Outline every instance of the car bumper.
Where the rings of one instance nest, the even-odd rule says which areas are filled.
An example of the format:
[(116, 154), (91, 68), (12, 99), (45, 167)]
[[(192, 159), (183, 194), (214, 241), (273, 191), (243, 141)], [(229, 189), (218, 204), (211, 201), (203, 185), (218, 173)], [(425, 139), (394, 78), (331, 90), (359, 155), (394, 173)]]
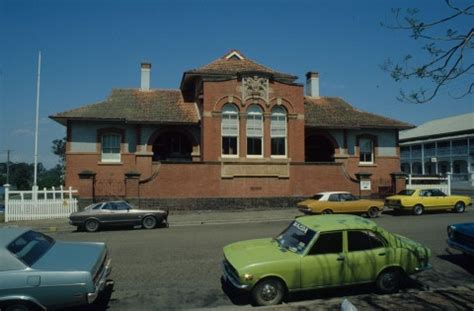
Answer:
[(455, 242), (449, 239), (447, 241), (448, 246), (448, 250), (451, 249), (457, 250), (474, 256), (474, 249), (466, 246), (462, 244)]
[(234, 276), (234, 274), (227, 270), (229, 270), (229, 269), (225, 263), (223, 261), (222, 266), (224, 280), (229, 282), (231, 284), (236, 288), (242, 290), (249, 290), (250, 288), (250, 286), (245, 284), (241, 284), (239, 280)]
[(310, 208), (304, 207), (298, 207), (298, 210), (303, 213), (307, 215), (313, 214), (313, 212)]
[(110, 274), (112, 269), (111, 264), (111, 259), (108, 259), (104, 269), (103, 270), (99, 280), (97, 283), (96, 287), (94, 292), (90, 293), (87, 294), (87, 301), (90, 305), (91, 304), (96, 300), (99, 295), (104, 289), (106, 286), (113, 285), (113, 281), (107, 281), (107, 278)]

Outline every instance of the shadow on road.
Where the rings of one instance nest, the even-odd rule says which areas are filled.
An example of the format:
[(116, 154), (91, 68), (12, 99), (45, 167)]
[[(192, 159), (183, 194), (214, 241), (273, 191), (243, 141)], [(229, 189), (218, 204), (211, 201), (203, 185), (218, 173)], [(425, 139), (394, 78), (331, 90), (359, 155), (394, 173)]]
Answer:
[[(378, 295), (374, 294), (374, 284), (362, 284), (364, 285), (359, 285), (337, 288), (310, 290), (302, 291), (289, 294), (285, 302), (294, 302), (319, 299), (324, 300), (335, 298), (344, 298), (352, 296), (357, 296), (370, 294), (368, 299), (372, 296), (379, 297), (383, 297), (383, 295)], [(222, 289), (234, 305), (239, 305), (239, 306), (251, 304), (251, 298), (249, 292), (236, 289), (222, 278), (221, 279)], [(414, 290), (418, 292), (426, 289), (426, 286), (420, 282), (412, 278), (406, 278), (402, 285), (401, 293), (406, 293)]]
[(114, 301), (111, 298), (113, 291), (113, 285), (110, 285), (105, 288), (93, 304), (87, 305), (71, 308), (71, 307), (59, 310), (62, 311), (103, 311), (108, 309), (109, 307), (109, 302)]
[[(121, 231), (142, 230), (147, 230), (149, 229), (145, 229), (140, 225), (132, 226), (134, 225), (114, 225), (110, 226), (104, 226), (99, 228), (98, 232)], [(169, 225), (165, 223), (166, 224), (161, 223), (163, 224), (157, 224), (155, 228), (149, 230), (153, 230), (167, 228), (169, 227)], [(86, 233), (88, 232), (78, 227), (76, 230), (73, 230), (70, 232), (75, 233)], [(90, 232), (92, 234), (97, 232)]]
[(451, 213), (453, 212), (450, 210), (427, 210), (425, 209), (422, 215), (418, 216), (413, 215), (412, 211), (408, 209), (404, 210), (397, 210), (393, 209), (395, 210), (385, 210), (383, 211), (383, 215), (388, 215), (397, 217), (402, 216), (423, 217), (425, 215), (433, 215)]
[(454, 264), (462, 268), (466, 271), (473, 275), (474, 275), (474, 257), (472, 256), (461, 254), (444, 254), (446, 255), (442, 255), (436, 256), (442, 260), (444, 260)]

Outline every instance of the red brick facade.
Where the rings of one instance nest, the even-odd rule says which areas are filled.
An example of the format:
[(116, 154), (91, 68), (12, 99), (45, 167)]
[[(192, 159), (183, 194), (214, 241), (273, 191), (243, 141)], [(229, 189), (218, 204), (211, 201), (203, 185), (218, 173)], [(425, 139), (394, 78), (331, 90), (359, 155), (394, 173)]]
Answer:
[[(132, 121), (126, 122), (109, 118), (102, 123), (65, 114), (52, 117), (67, 126), (68, 138), (66, 158), (66, 186), (77, 188), (82, 198), (105, 197), (117, 197), (150, 199), (157, 198), (242, 198), (308, 196), (321, 191), (345, 190), (365, 196), (389, 191), (395, 184), (397, 188), (403, 187), (399, 178), (390, 175), (400, 170), (399, 152), (397, 142), (398, 128), (394, 126), (384, 128), (385, 136), (389, 135), (388, 143), (381, 144), (378, 132), (381, 126), (353, 127), (334, 124), (334, 128), (320, 127), (306, 120), (307, 102), (302, 85), (290, 81), (291, 76), (273, 76), (267, 72), (252, 73), (252, 77), (264, 76), (267, 82), (266, 96), (243, 96), (243, 76), (233, 73), (218, 79), (213, 76), (192, 72), (186, 72), (181, 86), (182, 98), (179, 105), (188, 117), (193, 111), (191, 104), (196, 106), (197, 122), (189, 117), (184, 126), (179, 119), (173, 122), (165, 121), (148, 122)], [(190, 142), (191, 155), (184, 162), (170, 161), (154, 161), (154, 145), (157, 138), (170, 132)], [(222, 156), (222, 107), (229, 102), (238, 108), (238, 155), (232, 158)], [(258, 105), (263, 113), (262, 157), (248, 157), (246, 124), (247, 120), (247, 108), (252, 105)], [(286, 155), (278, 157), (271, 156), (271, 112), (274, 107), (283, 107), (286, 112)], [(307, 163), (305, 140), (311, 135), (322, 137), (331, 148), (332, 157), (326, 162)], [(116, 163), (101, 163), (101, 135), (108, 132), (120, 133), (120, 161)], [(75, 126), (83, 128), (84, 133), (92, 122), (97, 128), (91, 130), (98, 136), (95, 145), (89, 144), (90, 150), (79, 150), (72, 145), (81, 140), (80, 134), (73, 135)], [(359, 138), (372, 138), (374, 153), (374, 163), (361, 165), (359, 159)], [(360, 172), (370, 182), (371, 190), (360, 190), (358, 178)], [(330, 133), (337, 133), (341, 136), (337, 138)], [(136, 108), (145, 109), (145, 103)]]

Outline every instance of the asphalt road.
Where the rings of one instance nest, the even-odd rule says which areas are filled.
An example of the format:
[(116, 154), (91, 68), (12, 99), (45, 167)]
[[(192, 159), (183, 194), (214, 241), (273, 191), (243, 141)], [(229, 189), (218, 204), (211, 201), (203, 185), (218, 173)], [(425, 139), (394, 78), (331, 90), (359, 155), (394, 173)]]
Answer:
[[(103, 296), (109, 310), (160, 310), (227, 307), (233, 306), (250, 307), (248, 297), (227, 290), (220, 282), (221, 273), (222, 247), (236, 241), (263, 237), (274, 236), (284, 229), (291, 219), (286, 222), (279, 221), (271, 222), (171, 227), (152, 230), (113, 230), (94, 233), (71, 232), (51, 234), (56, 238), (64, 240), (103, 241), (107, 243), (113, 263), (111, 278), (116, 282), (113, 292)], [(462, 214), (444, 213), (427, 214), (420, 216), (383, 214), (375, 221), (389, 231), (403, 235), (418, 241), (431, 248), (433, 269), (416, 275), (405, 291), (422, 291), (474, 284), (474, 264), (460, 254), (449, 255), (446, 251), (446, 226), (451, 223), (474, 222), (474, 209)], [(294, 302), (304, 302), (315, 299), (342, 298), (346, 296), (355, 297), (371, 294), (371, 287), (363, 287), (325, 291), (315, 291), (293, 296), (289, 299)], [(100, 304), (95, 309), (103, 309)]]

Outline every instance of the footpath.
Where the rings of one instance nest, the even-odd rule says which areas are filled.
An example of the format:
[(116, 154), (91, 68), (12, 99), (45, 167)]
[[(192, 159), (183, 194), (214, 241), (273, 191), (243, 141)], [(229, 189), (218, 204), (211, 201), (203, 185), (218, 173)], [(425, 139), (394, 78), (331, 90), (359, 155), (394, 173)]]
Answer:
[[(302, 215), (296, 208), (281, 208), (283, 209), (264, 210), (260, 209), (252, 210), (243, 210), (221, 211), (211, 210), (191, 211), (170, 211), (168, 219), (170, 227), (183, 226), (194, 226), (203, 225), (240, 223), (261, 222), (289, 221), (297, 216)], [(14, 226), (31, 228), (38, 231), (46, 232), (66, 232), (76, 230), (76, 227), (70, 225), (67, 218), (60, 218), (58, 219), (51, 219), (31, 220), (6, 222), (0, 222), (0, 227)]]

